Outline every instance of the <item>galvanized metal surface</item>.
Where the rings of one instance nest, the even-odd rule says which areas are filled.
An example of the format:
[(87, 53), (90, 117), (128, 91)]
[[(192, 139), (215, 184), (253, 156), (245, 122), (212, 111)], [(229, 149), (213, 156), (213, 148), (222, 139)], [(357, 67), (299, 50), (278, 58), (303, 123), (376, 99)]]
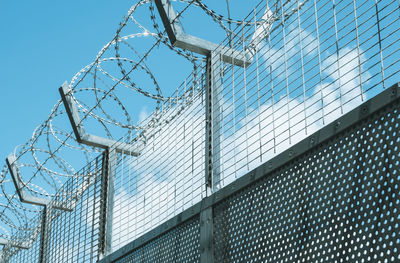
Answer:
[(106, 229), (105, 238), (106, 236), (105, 243), (105, 255), (111, 254), (112, 250), (112, 235), (114, 211), (115, 181), (116, 177), (117, 161), (117, 154), (116, 149), (112, 148), (108, 151), (108, 170), (107, 174), (108, 176), (107, 180), (106, 201), (107, 205), (106, 210)]
[(135, 262), (198, 262), (200, 258), (199, 250), (200, 251), (200, 235), (199, 217), (195, 216), (175, 227), (169, 231), (159, 235), (150, 242), (144, 244), (141, 248), (132, 250), (126, 250), (127, 253), (122, 257), (118, 258), (116, 253), (110, 256), (100, 262), (116, 262), (120, 263)]
[[(400, 133), (400, 105), (398, 100), (388, 104), (384, 109), (376, 110), (382, 104), (375, 100), (361, 106), (354, 112), (338, 120), (336, 129), (322, 130), (319, 137), (329, 131), (333, 135), (304, 153), (298, 154), (295, 149), (291, 149), (293, 156), (290, 161), (256, 182), (226, 198), (214, 206), (215, 226), (214, 252), (217, 262), (397, 262), (400, 258), (400, 254), (397, 248), (400, 242), (399, 231), (399, 192), (400, 178), (398, 174), (400, 166), (399, 131)], [(385, 96), (379, 97), (383, 101), (400, 91), (397, 85), (386, 92)], [(362, 120), (356, 124), (354, 120)]]
[(39, 257), (39, 263), (47, 263), (49, 258), (48, 252), (49, 246), (49, 233), (51, 230), (52, 210), (52, 208), (46, 205), (43, 209), (42, 221), (41, 228), (40, 244)]
[(205, 209), (200, 212), (200, 262), (203, 263), (211, 263), (216, 262), (214, 259), (214, 248), (213, 244), (214, 236), (214, 228), (213, 215), (213, 211), (212, 207), (208, 207), (210, 208)]

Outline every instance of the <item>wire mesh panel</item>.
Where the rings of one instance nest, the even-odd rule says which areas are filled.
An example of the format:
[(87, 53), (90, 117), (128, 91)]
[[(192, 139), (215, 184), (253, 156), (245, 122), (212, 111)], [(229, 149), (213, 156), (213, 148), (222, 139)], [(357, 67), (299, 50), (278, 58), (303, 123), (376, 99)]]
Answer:
[(215, 181), (214, 189), (217, 190), (286, 149), (398, 81), (400, 75), (399, 71), (400, 13), (398, 0), (381, 1), (356, 0), (350, 1), (320, 0), (290, 1), (261, 1), (253, 11), (220, 46), (229, 46), (246, 53), (252, 62), (241, 67), (223, 62), (223, 56), (232, 55), (228, 49), (221, 49), (221, 58), (213, 60), (212, 69), (216, 73), (214, 77), (214, 97), (217, 101), (214, 114), (220, 123), (213, 133), (215, 140), (215, 148), (220, 150), (213, 162)]
[(4, 251), (4, 249), (8, 250), (8, 253), (2, 253), (2, 256), (4, 256), (4, 258), (0, 258), (0, 262), (8, 262), (12, 263), (27, 262), (39, 262), (40, 246), (40, 235), (36, 234), (37, 235), (32, 235), (33, 240), (32, 241), (28, 243), (30, 248), (26, 248), (22, 249), (17, 247), (14, 247), (10, 248), (6, 247), (2, 250)]
[[(399, 103), (395, 104), (316, 148), (260, 181), (221, 201), (216, 199), (230, 184), (256, 167), (265, 165), (271, 159), (346, 113), (380, 93), (400, 79), (400, 6), (398, 0), (379, 1), (357, 0), (303, 0), (262, 0), (242, 22), (228, 18), (229, 30), (227, 39), (204, 59), (188, 53), (183, 55), (196, 61), (192, 73), (171, 96), (163, 97), (153, 75), (146, 66), (140, 67), (156, 86), (156, 93), (152, 94), (135, 86), (122, 67), (123, 62), (134, 62), (120, 59), (118, 37), (108, 44), (117, 46), (115, 60), (124, 77), (113, 82), (129, 81), (125, 85), (154, 100), (155, 110), (149, 117), (143, 109), (138, 125), (134, 125), (122, 102), (114, 96), (115, 87), (113, 83), (100, 100), (97, 87), (93, 87), (95, 107), (85, 107), (86, 103), (61, 89), (64, 103), (74, 105), (79, 109), (74, 113), (67, 107), (66, 112), (73, 117), (85, 112), (84, 117), (73, 125), (77, 140), (92, 146), (106, 149), (107, 163), (99, 156), (78, 173), (51, 152), (44, 163), (38, 162), (36, 154), (31, 155), (36, 165), (22, 164), (19, 168), (33, 168), (36, 180), (43, 170), (51, 176), (43, 176), (44, 182), (52, 187), (52, 192), (30, 186), (29, 179), (21, 188), (47, 198), (36, 204), (45, 205), (42, 217), (32, 223), (35, 227), (27, 227), (26, 219), (15, 224), (11, 221), (24, 213), (40, 214), (40, 210), (29, 210), (14, 201), (14, 193), (4, 206), (9, 210), (0, 217), (8, 227), (2, 227), (1, 244), (6, 244), (1, 251), (1, 260), (13, 262), (94, 262), (122, 252), (125, 246), (153, 231), (158, 236), (129, 252), (118, 262), (197, 262), (213, 248), (216, 262), (299, 262), (400, 261), (399, 210)], [(214, 213), (214, 247), (200, 248), (210, 237), (212, 223), (199, 225), (199, 215), (159, 235), (159, 226), (200, 203), (203, 217), (211, 216), (211, 205)], [(78, 139), (84, 120), (90, 116), (103, 125), (108, 138), (115, 138), (115, 130), (107, 128), (111, 124), (130, 131), (119, 142), (87, 134)], [(121, 122), (107, 113), (116, 109), (99, 103), (107, 96), (116, 102), (126, 114), (127, 122)], [(60, 145), (83, 151), (87, 159), (93, 153), (88, 149), (67, 144), (73, 133), (59, 133), (68, 137)], [(51, 165), (65, 171), (60, 173), (43, 166), (48, 160), (56, 161)], [(223, 18), (208, 10), (207, 14), (222, 25)], [(86, 75), (101, 62), (97, 62), (78, 74)], [(187, 8), (191, 5), (207, 9), (200, 1), (189, 1)], [(37, 151), (33, 142), (23, 154)], [(165, 38), (157, 40), (150, 50), (165, 42)], [(82, 81), (75, 76), (70, 86), (75, 86)], [(49, 120), (58, 115), (60, 101)], [(140, 1), (130, 13), (143, 4), (152, 2)], [(150, 6), (151, 20), (155, 20), (154, 9)], [(231, 23), (240, 25), (231, 32)], [(22, 230), (15, 234), (7, 229)], [(97, 67), (92, 74), (97, 80)], [(146, 29), (142, 36), (150, 36)], [(50, 128), (52, 135), (59, 134)]]
[(199, 251), (200, 245), (200, 232), (199, 217), (197, 216), (176, 227), (171, 230), (132, 252), (116, 262), (120, 263), (139, 262), (199, 262), (200, 255)]
[(400, 262), (400, 224), (400, 198), (399, 194), (400, 182), (400, 151), (399, 147), (400, 117), (400, 109), (398, 101), (381, 111), (301, 156), (258, 182), (240, 191), (216, 205), (214, 209), (214, 221), (215, 227), (214, 248), (216, 262)]
[(0, 258), (0, 262), (38, 262), (40, 257), (41, 235), (41, 227), (40, 223), (42, 220), (42, 214), (38, 213), (36, 217), (31, 219), (31, 221), (17, 232), (13, 234), (10, 241), (5, 245), (1, 251)]
[(99, 258), (99, 240), (100, 200), (102, 181), (102, 157), (100, 155), (67, 181), (63, 188), (59, 189), (59, 195), (54, 199), (44, 209), (42, 214), (38, 220), (32, 220), (36, 226), (31, 232), (21, 231), (22, 234), (27, 235), (25, 239), (18, 239), (18, 234), (13, 238), (16, 240), (23, 240), (16, 245), (3, 248), (2, 254), (4, 262), (96, 262)]
[(133, 156), (128, 153), (119, 154), (116, 170), (112, 236), (112, 251), (114, 251), (195, 204), (205, 197), (204, 160), (205, 121), (203, 91), (203, 81), (196, 80), (192, 74), (176, 92), (176, 100), (166, 105), (161, 114), (157, 112), (148, 119), (153, 121), (160, 115), (156, 123), (148, 123), (152, 127), (145, 132), (146, 139), (145, 145), (139, 156)]
[(43, 255), (47, 262), (96, 262), (99, 258), (99, 238), (100, 212), (102, 177), (102, 156), (99, 156), (82, 169), (77, 175), (69, 180), (59, 192), (63, 193), (59, 198), (53, 200), (53, 204), (57, 202), (65, 204), (67, 209), (71, 209), (73, 211), (65, 211), (53, 208), (48, 209), (48, 213), (46, 225), (45, 244), (46, 248)]

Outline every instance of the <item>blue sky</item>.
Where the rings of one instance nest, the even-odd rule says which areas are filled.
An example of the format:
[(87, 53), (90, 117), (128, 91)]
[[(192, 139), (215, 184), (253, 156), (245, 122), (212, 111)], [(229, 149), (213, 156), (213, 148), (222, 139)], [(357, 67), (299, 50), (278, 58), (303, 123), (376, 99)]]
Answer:
[[(16, 146), (21, 145), (28, 141), (36, 127), (47, 119), (54, 105), (60, 98), (58, 88), (65, 81), (69, 81), (79, 70), (93, 61), (101, 48), (113, 38), (122, 18), (136, 1), (98, 1), (91, 0), (87, 1), (70, 1), (66, 2), (44, 1), (35, 2), (31, 1), (1, 1), (0, 6), (0, 31), (3, 40), (0, 44), (0, 63), (1, 93), (0, 97), (1, 127), (0, 168), (4, 166), (6, 156), (13, 151)], [(153, 53), (151, 59), (146, 61), (162, 87), (165, 96), (167, 96), (182, 83), (192, 70), (191, 66), (175, 53), (161, 48)], [(216, 29), (214, 22), (210, 19), (205, 23), (192, 23), (197, 12), (193, 12), (182, 18), (186, 32), (220, 43), (226, 35), (210, 32), (210, 28)], [(146, 102), (140, 100), (138, 96), (129, 97), (134, 110), (132, 114), (137, 121)], [(251, 5), (246, 9), (241, 8), (241, 1), (233, 1), (232, 13), (239, 12), (233, 17), (240, 19), (250, 11)], [(219, 13), (226, 14), (225, 1), (218, 2), (208, 1), (211, 7)], [(138, 19), (151, 29), (148, 14), (142, 15), (138, 12)], [(124, 30), (123, 35), (137, 32), (133, 25)], [(145, 50), (151, 47), (140, 41), (134, 44), (140, 46)], [(14, 188), (10, 182), (6, 184), (6, 189), (14, 194)], [(25, 181), (32, 176), (32, 172), (22, 173)], [(117, 110), (112, 109), (113, 113), (120, 114)], [(149, 11), (147, 5), (143, 11)], [(80, 170), (80, 165), (74, 169)], [(255, 4), (259, 0), (252, 0)], [(177, 75), (170, 75), (173, 71)], [(64, 124), (69, 127), (69, 123)]]
[[(119, 1), (90, 0), (84, 1), (28, 1), (1, 1), (0, 6), (0, 30), (3, 41), (0, 42), (0, 68), (1, 88), (0, 102), (1, 122), (0, 136), (1, 140), (0, 159), (3, 160), (17, 145), (25, 143), (31, 136), (34, 129), (46, 119), (54, 105), (59, 98), (58, 88), (65, 80), (69, 81), (76, 72), (94, 60), (98, 52), (106, 43), (112, 39), (122, 18), (136, 1), (123, 0)], [(210, 35), (209, 27), (194, 23), (192, 29), (188, 24), (192, 18), (192, 13), (182, 19), (189, 34), (196, 30), (200, 37), (206, 37)], [(258, 0), (252, 0), (253, 4), (245, 11), (240, 1), (231, 1), (231, 12), (233, 17), (239, 19), (248, 13)], [(218, 4), (208, 0), (208, 5), (219, 13), (226, 15), (225, 0)], [(167, 83), (171, 77), (167, 74), (163, 73), (158, 75), (161, 83)], [(163, 60), (161, 57), (154, 65), (156, 72), (159, 61), (164, 68), (166, 61), (170, 61), (170, 56)], [(181, 76), (179, 83), (183, 81), (190, 71), (190, 66)], [(218, 37), (214, 34), (210, 39), (217, 42), (222, 40), (224, 36)], [(173, 54), (167, 54), (173, 57), (180, 57)]]
[[(69, 81), (76, 72), (94, 60), (99, 50), (113, 38), (120, 22), (131, 6), (138, 1), (125, 1), (112, 2), (106, 1), (93, 1), (60, 3), (46, 2), (3, 3), (1, 7), (0, 26), (4, 41), (0, 45), (0, 72), (2, 80), (0, 102), (2, 116), (1, 143), (0, 158), (5, 158), (17, 145), (25, 143), (30, 137), (34, 129), (46, 119), (54, 105), (59, 99), (58, 88), (65, 80)], [(161, 44), (151, 52), (151, 56), (145, 61), (155, 76), (164, 96), (171, 94), (191, 71), (190, 63)], [(191, 6), (180, 19), (187, 33), (219, 43), (224, 39), (224, 32), (198, 8)], [(133, 120), (136, 124), (144, 108), (149, 114), (152, 110), (152, 106), (145, 107), (149, 101), (136, 92), (127, 91), (118, 87), (118, 98), (122, 100)], [(272, 34), (272, 54), (270, 63), (275, 70), (271, 74), (284, 92), (286, 84), (282, 81), (283, 53), (281, 31), (275, 30)], [(365, 62), (366, 73), (373, 74), (379, 82), (379, 65), (372, 57), (378, 58), (376, 35), (370, 41), (367, 33), (360, 35), (362, 59), (375, 64), (370, 66)], [(355, 38), (348, 31), (353, 27), (351, 23), (344, 26), (339, 33), (340, 61), (352, 68), (348, 61), (355, 61)], [(333, 27), (324, 25), (323, 31), (321, 60), (336, 61)], [(246, 6), (239, 0), (230, 0), (232, 18), (242, 20), (260, 0), (251, 0)], [(289, 39), (296, 39), (301, 29), (309, 36), (303, 41), (311, 43), (309, 47), (315, 46), (316, 41), (314, 28), (301, 28), (295, 31), (296, 20), (294, 15), (287, 29)], [(139, 8), (134, 17), (144, 26), (153, 31), (148, 5)], [(145, 91), (155, 94), (151, 81), (145, 73), (136, 73), (132, 77), (138, 86), (144, 87)], [(155, 43), (142, 38), (130, 39), (130, 43), (143, 55)], [(226, 1), (218, 1), (203, 1), (216, 13), (226, 15)], [(115, 104), (107, 104), (107, 113), (122, 119), (123, 114)], [(303, 62), (294, 54), (297, 48), (291, 48), (290, 67), (294, 69)], [(123, 30), (121, 36), (141, 32), (131, 21)], [(126, 46), (120, 45), (121, 51), (127, 58), (139, 60)], [(335, 76), (335, 66), (325, 65), (324, 75)], [(107, 71), (113, 66), (111, 73), (120, 74), (115, 62), (105, 65)], [(358, 11), (372, 10), (371, 3), (360, 6)], [(298, 82), (298, 75), (291, 73), (291, 87)], [(312, 1), (309, 1), (303, 12), (313, 12)], [(80, 88), (93, 85), (90, 76)], [(114, 46), (107, 51), (107, 56), (115, 56)], [(297, 40), (290, 40), (286, 46), (298, 46)], [(173, 3), (178, 11), (186, 6), (181, 3)], [(380, 6), (382, 15), (388, 13), (390, 8)], [(374, 12), (365, 14), (361, 19), (374, 17)], [(338, 14), (339, 18), (347, 17), (347, 11)], [(310, 59), (316, 59), (315, 53), (308, 52)], [(396, 24), (386, 26), (388, 33)], [(89, 124), (89, 132), (98, 132)], [(354, 38), (351, 43), (347, 41), (346, 35)], [(62, 119), (64, 125), (70, 130), (69, 123)], [(305, 26), (313, 21), (309, 15)], [(307, 96), (311, 95), (315, 87), (309, 89)], [(237, 120), (236, 125), (240, 128), (242, 123)], [(310, 75), (315, 75), (315, 71), (309, 70)], [(257, 8), (262, 14), (264, 7)], [(386, 18), (383, 22), (387, 23), (392, 20)], [(86, 99), (85, 95), (78, 94), (82, 99)], [(283, 94), (277, 93), (275, 97), (279, 98)], [(364, 23), (364, 27), (369, 27), (370, 23)], [(263, 74), (268, 72), (261, 66)], [(82, 165), (76, 165), (75, 170), (79, 169)], [(92, 102), (84, 100), (88, 104), (93, 103), (93, 95)], [(329, 11), (327, 17), (332, 18)], [(226, 94), (230, 94), (230, 86)], [(262, 56), (268, 57), (269, 52)], [(378, 83), (370, 81), (371, 85)], [(121, 134), (114, 137), (119, 139)], [(228, 129), (232, 128), (227, 124)]]
[(103, 45), (112, 39), (120, 21), (132, 4), (130, 0), (108, 1), (101, 0), (69, 1), (29, 1), (0, 1), (0, 31), (2, 40), (0, 44), (0, 95), (1, 128), (0, 133), (1, 142), (0, 153), (1, 167), (4, 163), (5, 157), (19, 144), (26, 142), (30, 137), (35, 127), (47, 118), (53, 106), (59, 98), (58, 87), (66, 80), (70, 80), (75, 73), (93, 60)]

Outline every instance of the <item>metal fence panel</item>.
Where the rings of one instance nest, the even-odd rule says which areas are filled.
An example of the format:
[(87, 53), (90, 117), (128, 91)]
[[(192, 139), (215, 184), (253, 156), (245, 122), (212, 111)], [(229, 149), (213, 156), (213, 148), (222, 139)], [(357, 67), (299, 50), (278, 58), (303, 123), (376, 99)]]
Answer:
[(216, 262), (397, 262), (400, 258), (399, 212), (400, 162), (399, 136), (400, 128), (400, 108), (398, 101), (380, 112), (371, 116), (298, 158), (254, 184), (233, 195), (215, 206), (215, 234), (214, 241)]
[[(35, 235), (21, 232), (19, 236), (28, 236), (29, 250), (6, 245), (1, 252), (1, 260), (13, 262), (39, 261), (46, 262), (96, 262), (109, 253), (121, 255), (117, 262), (201, 262), (203, 246), (201, 233), (206, 232), (212, 236), (215, 262), (301, 262), (400, 261), (399, 214), (399, 100), (391, 104), (382, 111), (369, 115), (374, 103), (383, 106), (382, 97), (398, 96), (398, 88), (386, 90), (399, 79), (399, 4), (397, 0), (381, 1), (355, 1), (307, 0), (302, 2), (294, 1), (262, 1), (222, 44), (251, 55), (251, 64), (227, 63), (224, 48), (214, 50), (203, 64), (193, 72), (167, 101), (142, 123), (147, 128), (142, 139), (146, 141), (140, 154), (118, 152), (112, 159), (112, 168), (99, 157), (69, 180), (46, 209), (45, 219)], [(201, 212), (212, 206), (213, 226), (202, 232)], [(201, 206), (187, 221), (177, 220), (182, 212)], [(315, 147), (312, 151), (297, 153), (293, 148), (305, 145)], [(175, 226), (164, 231), (162, 226), (172, 218)], [(117, 143), (132, 144), (132, 135), (128, 135)], [(318, 145), (319, 136), (329, 134), (330, 139)], [(143, 241), (143, 235), (160, 231), (149, 240)], [(55, 210), (52, 204), (65, 204), (65, 210)], [(264, 177), (256, 182), (254, 178), (256, 169)], [(136, 242), (141, 244), (124, 252), (124, 248)], [(345, 114), (357, 106), (357, 114)], [(351, 127), (343, 131), (343, 119)], [(249, 179), (246, 188), (239, 185)], [(384, 95), (373, 98), (384, 89)], [(367, 117), (363, 122), (357, 122), (358, 118)], [(212, 181), (210, 197), (208, 181)], [(212, 128), (206, 131), (211, 122)]]
[[(63, 188), (60, 189), (58, 197), (51, 202), (43, 211), (41, 218), (42, 224), (37, 227), (35, 233), (26, 237), (24, 244), (28, 244), (28, 249), (12, 247), (7, 253), (2, 253), (10, 259), (2, 259), (11, 262), (97, 262), (100, 258), (100, 235), (99, 231), (101, 191), (102, 183), (102, 157), (100, 155), (67, 181)], [(65, 210), (55, 209), (52, 205), (56, 203), (64, 205)]]
[(137, 157), (126, 154), (118, 154), (118, 163), (116, 168), (114, 205), (112, 235), (112, 252), (116, 250), (149, 231), (200, 201), (206, 196), (204, 175), (205, 165), (204, 159), (205, 149), (205, 118), (204, 95), (202, 91), (203, 82), (191, 80), (193, 76), (185, 82), (191, 85), (183, 85), (177, 92), (177, 97), (182, 97), (182, 101), (165, 108), (154, 128), (148, 131), (144, 148), (141, 154)]
[[(400, 150), (399, 146), (400, 118), (400, 86), (397, 84), (371, 100), (365, 103), (309, 137), (192, 207), (174, 219), (172, 229), (178, 229), (189, 224), (193, 226), (180, 233), (180, 239), (201, 242), (201, 229), (204, 224), (200, 214), (213, 207), (213, 236), (208, 246), (213, 252), (213, 262), (397, 262), (400, 258), (398, 247), (400, 243), (399, 229), (400, 207), (399, 189), (400, 185)], [(161, 225), (151, 233), (131, 242), (100, 262), (152, 262), (165, 252), (174, 254), (179, 251), (178, 247), (158, 245), (170, 232), (164, 230), (166, 225)], [(188, 257), (191, 262), (202, 262), (201, 257), (204, 247), (200, 244), (193, 253), (199, 253), (197, 258)], [(191, 213), (197, 215), (189, 220), (179, 220)], [(184, 261), (188, 258), (186, 254), (178, 259)], [(180, 245), (187, 244), (183, 240)]]
[(199, 217), (197, 216), (176, 227), (130, 253), (120, 260), (114, 261), (119, 263), (142, 262), (178, 262), (182, 263), (187, 262), (198, 262), (200, 254), (199, 252), (200, 242), (200, 232)]
[(214, 134), (220, 151), (213, 161), (216, 190), (226, 185), (295, 144), (339, 117), (397, 82), (400, 76), (399, 66), (399, 34), (400, 22), (398, 1), (355, 1), (310, 0), (306, 1), (262, 1), (245, 20), (253, 23), (251, 28), (245, 23), (234, 29), (233, 38), (227, 38), (220, 46), (231, 46), (236, 50), (251, 53), (251, 64), (240, 67), (222, 61), (223, 51), (220, 60), (213, 63), (213, 70), (220, 74), (214, 96), (218, 97), (215, 115), (220, 123)]
[[(40, 236), (37, 236), (37, 237), (32, 243), (29, 249), (25, 249), (11, 248), (10, 249), (8, 253), (3, 253), (4, 256), (9, 257), (8, 259), (10, 263), (31, 262), (39, 262), (40, 242)], [(0, 262), (7, 262), (7, 258), (1, 258)], [(9, 249), (7, 248), (3, 248), (3, 250), (5, 249)]]

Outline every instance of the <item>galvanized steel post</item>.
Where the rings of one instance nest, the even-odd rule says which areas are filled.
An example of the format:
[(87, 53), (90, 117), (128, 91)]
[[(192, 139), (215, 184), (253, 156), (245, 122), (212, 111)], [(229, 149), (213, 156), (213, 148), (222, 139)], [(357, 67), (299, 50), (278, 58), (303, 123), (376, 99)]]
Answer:
[(117, 157), (117, 153), (115, 148), (110, 148), (103, 153), (102, 183), (100, 206), (100, 223), (99, 240), (100, 238), (99, 247), (99, 256), (104, 257), (112, 252), (112, 231), (113, 219), (114, 197), (114, 188), (116, 172)]
[(206, 135), (205, 148), (206, 152), (205, 156), (206, 160), (206, 180), (207, 192), (211, 194), (219, 189), (220, 183), (220, 173), (221, 169), (220, 164), (220, 148), (222, 121), (221, 100), (222, 102), (221, 85), (221, 79), (222, 75), (221, 68), (221, 53), (219, 49), (217, 49), (210, 54), (207, 58), (207, 72), (205, 102), (206, 100)]
[(48, 240), (49, 232), (51, 228), (51, 218), (52, 209), (50, 205), (46, 205), (43, 209), (42, 214), (42, 219), (41, 230), (40, 241), (39, 262), (40, 263), (47, 263), (48, 261)]
[(213, 219), (213, 211), (212, 207), (210, 207), (200, 212), (200, 262), (203, 263), (213, 263), (214, 261), (214, 248), (213, 241), (214, 237), (213, 224), (214, 226)]

